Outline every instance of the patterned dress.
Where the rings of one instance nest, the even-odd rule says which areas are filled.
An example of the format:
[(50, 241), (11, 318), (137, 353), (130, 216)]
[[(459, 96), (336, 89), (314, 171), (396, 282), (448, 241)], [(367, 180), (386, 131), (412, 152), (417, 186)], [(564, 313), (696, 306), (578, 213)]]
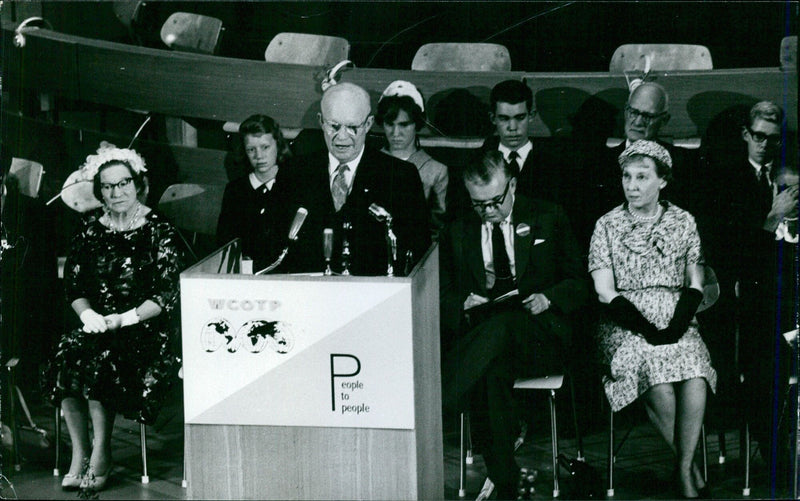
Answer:
[(98, 314), (122, 313), (138, 306), (148, 299), (159, 305), (163, 311), (158, 316), (134, 325), (102, 333), (86, 333), (80, 328), (67, 333), (60, 339), (55, 355), (45, 373), (45, 388), (52, 404), (58, 406), (63, 398), (72, 396), (101, 401), (109, 409), (147, 424), (155, 420), (170, 384), (176, 380), (180, 365), (179, 352), (179, 315), (177, 311), (181, 260), (176, 231), (163, 216), (154, 211), (147, 214), (143, 226), (130, 230), (116, 233), (99, 222), (103, 211), (97, 210), (84, 217), (78, 230), (73, 237), (65, 269), (65, 286), (68, 303), (84, 297)]
[[(617, 207), (598, 219), (591, 240), (589, 258), (589, 271), (612, 269), (617, 291), (633, 303), (645, 317), (659, 329), (666, 328), (673, 315), (684, 282), (686, 265), (703, 263), (699, 236), (694, 219), (689, 213), (667, 202), (663, 202), (664, 212), (655, 222), (645, 222), (634, 219), (624, 205)], [(601, 321), (598, 332), (601, 361), (606, 370), (603, 379), (606, 394), (614, 412), (622, 409), (656, 384), (677, 382), (699, 377), (705, 378), (713, 392), (716, 387), (716, 373), (711, 366), (709, 353), (698, 331), (698, 322), (694, 318), (689, 327), (677, 343), (655, 346), (648, 343), (642, 336), (608, 321)]]

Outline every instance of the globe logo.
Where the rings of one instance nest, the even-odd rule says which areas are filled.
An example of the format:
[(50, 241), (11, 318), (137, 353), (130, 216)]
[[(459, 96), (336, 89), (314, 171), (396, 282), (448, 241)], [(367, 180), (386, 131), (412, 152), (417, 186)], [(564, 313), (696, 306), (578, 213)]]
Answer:
[(281, 321), (270, 321), (262, 319), (250, 320), (234, 331), (227, 319), (215, 318), (205, 323), (201, 330), (201, 345), (206, 352), (215, 352), (224, 346), (229, 353), (236, 353), (242, 345), (251, 353), (259, 353), (268, 348), (279, 354), (286, 354), (293, 349), (295, 336), (290, 325)]
[(261, 320), (251, 320), (242, 325), (237, 334), (241, 341), (248, 350), (253, 353), (259, 353), (268, 347), (277, 353), (284, 354), (289, 352), (293, 348), (294, 342), (294, 336), (286, 322)]

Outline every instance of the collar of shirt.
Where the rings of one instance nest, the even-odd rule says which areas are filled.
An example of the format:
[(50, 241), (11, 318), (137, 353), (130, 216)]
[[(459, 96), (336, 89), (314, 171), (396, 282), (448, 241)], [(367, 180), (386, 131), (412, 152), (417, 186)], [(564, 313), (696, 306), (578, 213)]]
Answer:
[[(487, 279), (490, 274), (492, 278), (491, 283), (493, 283), (494, 262), (493, 260), (492, 239), (493, 223), (485, 222), (481, 226), (481, 243), (484, 267), (487, 272)], [(509, 259), (512, 275), (516, 276), (514, 245), (514, 234), (512, 222), (513, 210), (504, 220), (499, 223), (503, 234), (505, 246)]]
[[(518, 157), (518, 162), (520, 169), (522, 169), (529, 154), (532, 150), (532, 144), (529, 139), (525, 144), (516, 150)], [(509, 155), (512, 150), (507, 147), (499, 142), (498, 149), (501, 153), (506, 161), (508, 161)]]
[[(749, 157), (748, 156), (748, 160), (751, 165), (755, 170), (756, 177), (759, 178), (761, 173), (762, 165), (759, 164), (754, 161)], [(770, 170), (772, 169), (772, 162), (770, 162), (764, 165)], [(772, 184), (772, 180), (767, 177), (769, 185), (771, 186)]]
[(265, 183), (263, 183), (256, 177), (255, 173), (251, 172), (248, 177), (251, 185), (254, 190), (257, 190), (266, 184), (267, 190), (271, 190), (275, 182), (275, 177)]
[[(350, 168), (345, 173), (345, 177), (348, 187), (348, 192), (352, 187), (352, 181), (362, 157), (364, 153), (363, 147), (361, 151), (353, 160), (344, 163)], [(336, 171), (341, 162), (330, 153), (328, 154), (329, 162), (329, 185), (332, 185)]]

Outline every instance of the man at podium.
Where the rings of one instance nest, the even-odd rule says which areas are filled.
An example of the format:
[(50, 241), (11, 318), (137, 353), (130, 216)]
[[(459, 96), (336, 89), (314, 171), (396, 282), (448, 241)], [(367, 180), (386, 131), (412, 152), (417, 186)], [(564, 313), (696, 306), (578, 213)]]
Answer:
[(514, 458), (514, 446), (518, 425), (513, 412), (512, 391), (515, 378), (563, 372), (564, 348), (569, 346), (571, 331), (568, 315), (584, 304), (588, 291), (580, 252), (563, 209), (558, 205), (516, 194), (517, 180), (499, 151), (493, 150), (465, 168), (463, 178), (474, 210), (448, 225), (441, 238), (440, 270), (442, 334), (445, 344), (442, 370), (443, 404), (446, 411), (467, 407), (464, 397), (469, 396), (474, 431), (483, 416), (489, 421), (473, 437), (480, 440), (489, 476), (497, 489), (499, 499), (515, 499), (519, 470)]
[[(341, 83), (328, 88), (323, 94), (319, 119), (327, 150), (294, 159), (277, 173), (275, 190), (283, 200), (275, 205), (286, 211), (280, 218), (285, 224), (285, 231), (279, 231), (278, 235), (288, 235), (297, 210), (304, 207), (308, 214), (294, 242), (290, 242), (287, 256), (278, 271), (290, 272), (323, 272), (328, 257), (333, 271), (358, 275), (387, 275), (391, 271), (400, 276), (404, 269), (423, 256), (430, 244), (427, 207), (420, 178), (414, 165), (365, 146), (366, 135), (373, 123), (369, 94), (362, 88), (351, 83)], [(327, 228), (332, 238), (327, 244), (323, 236)]]

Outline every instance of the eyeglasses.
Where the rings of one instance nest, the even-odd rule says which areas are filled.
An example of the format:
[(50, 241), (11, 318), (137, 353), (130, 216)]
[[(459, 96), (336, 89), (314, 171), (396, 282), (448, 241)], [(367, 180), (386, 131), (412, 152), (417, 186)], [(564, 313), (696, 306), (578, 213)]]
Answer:
[(322, 127), (325, 132), (330, 135), (335, 135), (343, 128), (349, 135), (354, 137), (358, 135), (359, 130), (365, 125), (369, 118), (369, 114), (359, 125), (347, 125), (328, 121), (320, 115), (319, 120)]
[(780, 134), (768, 135), (758, 131), (753, 131), (750, 127), (746, 127), (747, 130), (752, 139), (757, 143), (762, 144), (766, 142), (771, 145), (780, 145), (782, 142), (782, 138)]
[(116, 183), (101, 183), (100, 187), (102, 192), (110, 193), (114, 188), (123, 189), (129, 186), (132, 182), (134, 178), (128, 177), (123, 179)]
[(503, 193), (499, 196), (492, 199), (488, 201), (477, 202), (472, 200), (471, 208), (482, 211), (486, 211), (490, 209), (496, 210), (503, 205), (509, 190), (510, 182), (510, 178), (506, 185)]
[(640, 118), (644, 123), (649, 125), (652, 121), (656, 120), (666, 115), (668, 113), (665, 111), (655, 114), (642, 111), (632, 107), (629, 105), (625, 105), (625, 113), (634, 119)]

